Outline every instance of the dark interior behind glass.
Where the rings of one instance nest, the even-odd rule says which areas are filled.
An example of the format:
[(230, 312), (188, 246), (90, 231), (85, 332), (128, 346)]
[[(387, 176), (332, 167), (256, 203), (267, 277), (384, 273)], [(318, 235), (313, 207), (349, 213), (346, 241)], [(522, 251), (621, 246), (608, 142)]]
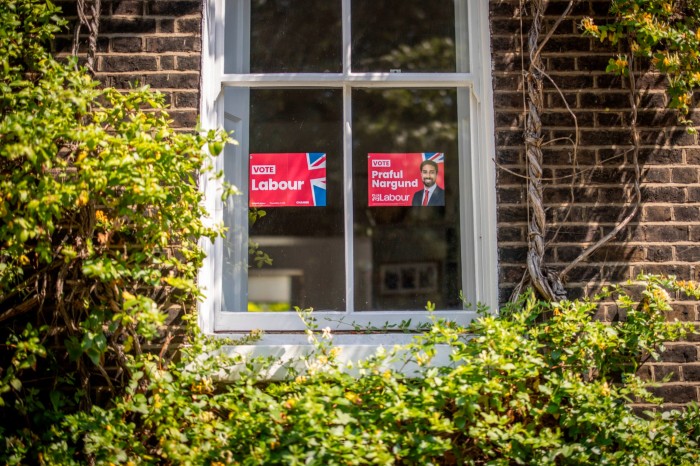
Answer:
[(454, 0), (352, 0), (352, 71), (357, 72), (388, 72), (392, 71), (409, 72), (456, 72), (455, 21)]
[(300, 0), (251, 0), (250, 72), (254, 73), (309, 72), (342, 72), (342, 46), (341, 1), (308, 2)]
[[(422, 310), (430, 299), (439, 309), (460, 309), (462, 305), (459, 296), (462, 281), (459, 224), (459, 166), (457, 128), (457, 91), (453, 89), (368, 89), (353, 91), (353, 129), (354, 243), (355, 255), (354, 274), (356, 310)], [(445, 178), (445, 207), (368, 207), (367, 190), (368, 177), (367, 154), (375, 152), (396, 153), (441, 152), (445, 154), (444, 168)]]
[[(327, 207), (294, 207), (262, 208), (265, 214), (249, 226), (250, 240), (259, 245), (259, 249), (271, 258), (273, 264), (256, 267), (254, 258), (250, 257), (249, 282), (254, 284), (256, 277), (291, 281), (289, 306), (313, 307), (317, 310), (344, 310), (345, 294), (344, 216), (343, 211), (342, 91), (333, 89), (286, 89), (278, 90), (257, 89), (250, 92), (250, 153), (272, 153), (323, 152), (327, 154), (326, 170), (327, 176)], [(268, 310), (264, 303), (256, 303), (264, 310)], [(284, 303), (273, 303), (283, 307)]]

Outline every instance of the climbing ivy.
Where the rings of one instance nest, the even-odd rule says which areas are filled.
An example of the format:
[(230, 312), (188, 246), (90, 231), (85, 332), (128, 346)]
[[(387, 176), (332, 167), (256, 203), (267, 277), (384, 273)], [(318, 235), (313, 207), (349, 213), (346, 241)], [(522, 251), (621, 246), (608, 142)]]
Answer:
[(692, 124), (685, 118), (693, 108), (692, 94), (700, 85), (700, 0), (612, 0), (610, 10), (611, 20), (605, 24), (597, 24), (592, 18), (585, 18), (581, 24), (584, 32), (614, 46), (622, 44), (625, 51), (610, 60), (606, 71), (626, 76), (630, 73), (630, 55), (648, 59), (659, 72), (664, 73), (668, 80), (668, 107), (679, 110), (683, 117), (681, 121), (686, 124)]

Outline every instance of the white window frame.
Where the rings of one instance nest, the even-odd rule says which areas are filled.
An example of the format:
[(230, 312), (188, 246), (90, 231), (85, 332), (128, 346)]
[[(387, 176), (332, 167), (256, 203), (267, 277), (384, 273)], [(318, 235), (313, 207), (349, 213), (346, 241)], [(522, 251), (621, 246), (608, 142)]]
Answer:
[[(456, 34), (469, 35), (456, 43), (468, 43), (468, 64), (458, 63), (464, 52), (457, 50), (457, 70), (466, 69), (470, 72), (446, 73), (350, 73), (350, 0), (342, 0), (343, 73), (320, 73), (224, 74), (225, 30), (225, 7), (236, 3), (236, 34), (245, 40), (249, 30), (250, 0), (205, 0), (202, 35), (201, 124), (204, 130), (224, 127), (224, 91), (225, 87), (254, 88), (339, 88), (343, 90), (344, 152), (345, 190), (351, 192), (352, 155), (350, 94), (352, 88), (431, 88), (442, 87), (468, 90), (459, 94), (468, 100), (468, 115), (458, 115), (459, 121), (469, 121), (465, 139), (460, 131), (460, 178), (462, 185), (460, 192), (460, 226), (463, 275), (469, 277), (463, 292), (469, 302), (485, 304), (495, 310), (498, 299), (496, 229), (495, 160), (488, 3), (481, 0), (455, 0), (456, 17), (467, 9), (468, 26), (457, 24)], [(222, 309), (223, 255), (223, 240), (218, 238), (214, 244), (205, 239), (201, 244), (207, 256), (199, 275), (199, 284), (206, 297), (199, 305), (199, 323), (205, 333), (236, 333), (259, 329), (267, 331), (299, 332), (305, 327), (295, 312), (231, 312)], [(319, 324), (339, 330), (352, 330), (347, 324), (382, 326), (385, 322), (396, 323), (410, 319), (413, 326), (426, 322), (431, 318), (426, 311), (371, 311), (353, 312), (353, 288), (352, 196), (345, 194), (346, 230), (346, 304), (350, 310), (342, 312), (320, 312), (315, 314)], [(203, 174), (199, 182), (205, 195), (205, 206), (211, 215), (206, 221), (216, 224), (222, 223), (225, 213), (221, 198), (221, 180), (214, 180)], [(433, 313), (438, 317), (465, 323), (473, 319), (477, 313), (472, 309), (460, 310), (438, 310)], [(267, 334), (267, 342), (292, 343), (300, 336)], [(233, 212), (240, 222), (247, 222), (247, 207), (243, 205)], [(212, 159), (216, 171), (224, 171), (224, 155)], [(238, 156), (245, 151), (246, 142), (242, 141)], [(236, 55), (235, 60), (247, 61), (247, 57)], [(242, 134), (248, 133), (244, 121)], [(325, 323), (325, 316), (333, 320)]]

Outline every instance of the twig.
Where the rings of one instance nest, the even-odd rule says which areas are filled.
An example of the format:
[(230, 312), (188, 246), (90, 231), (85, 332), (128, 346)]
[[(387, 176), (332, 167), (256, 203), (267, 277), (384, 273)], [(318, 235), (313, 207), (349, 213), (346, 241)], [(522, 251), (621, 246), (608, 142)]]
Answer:
[[(641, 191), (640, 187), (641, 173), (639, 162), (640, 140), (639, 131), (637, 125), (639, 97), (636, 88), (636, 80), (634, 76), (634, 70), (630, 70), (629, 75), (629, 96), (632, 113), (630, 127), (633, 145), (632, 154), (632, 162), (635, 174), (634, 183), (634, 194), (633, 198), (634, 204), (632, 209), (624, 219), (614, 227), (615, 228), (597, 242), (585, 250), (562, 270), (559, 275), (563, 278), (577, 265), (602, 246), (607, 243), (618, 234), (621, 230), (625, 228), (638, 212), (641, 204)], [(630, 69), (632, 66), (633, 54), (630, 54)]]
[[(543, 138), (541, 128), (540, 110), (544, 107), (542, 81), (542, 63), (540, 54), (549, 37), (553, 34), (554, 27), (543, 42), (539, 42), (539, 35), (548, 0), (532, 0), (532, 23), (528, 36), (528, 47), (530, 51), (530, 63), (525, 75), (527, 88), (527, 113), (524, 133), (528, 179), (527, 191), (528, 211), (531, 216), (528, 223), (528, 235), (527, 272), (533, 285), (541, 296), (550, 301), (562, 299), (566, 294), (557, 275), (547, 269), (544, 263), (546, 227), (546, 215), (543, 203), (542, 170), (542, 146)], [(570, 10), (574, 0), (572, 0), (562, 17)], [(561, 24), (561, 19), (554, 24)]]
[(81, 28), (84, 24), (88, 31), (88, 48), (85, 65), (88, 70), (94, 74), (94, 69), (97, 47), (97, 38), (99, 30), (100, 15), (101, 9), (101, 0), (93, 0), (90, 9), (90, 18), (85, 14), (85, 0), (77, 0), (77, 7), (78, 21), (74, 29), (74, 34), (72, 48), (72, 55), (77, 56), (79, 52), (79, 39)]

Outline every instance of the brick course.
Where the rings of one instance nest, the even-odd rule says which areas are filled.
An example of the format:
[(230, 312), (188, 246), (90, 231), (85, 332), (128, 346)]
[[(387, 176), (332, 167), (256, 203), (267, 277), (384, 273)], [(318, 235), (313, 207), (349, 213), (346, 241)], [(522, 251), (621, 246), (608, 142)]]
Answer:
[[(100, 22), (99, 44), (95, 67), (96, 77), (107, 85), (126, 90), (136, 85), (148, 85), (164, 94), (171, 107), (169, 114), (176, 129), (191, 130), (197, 122), (199, 101), (199, 72), (201, 57), (201, 17), (203, 5), (202, 1), (182, 0), (154, 0), (150, 1), (124, 0), (103, 0)], [(56, 48), (58, 53), (70, 52), (73, 36), (71, 30), (57, 37)], [(59, 0), (59, 4), (70, 21), (76, 21), (75, 2), (71, 0)], [(85, 52), (86, 47), (83, 39), (80, 52)]]

